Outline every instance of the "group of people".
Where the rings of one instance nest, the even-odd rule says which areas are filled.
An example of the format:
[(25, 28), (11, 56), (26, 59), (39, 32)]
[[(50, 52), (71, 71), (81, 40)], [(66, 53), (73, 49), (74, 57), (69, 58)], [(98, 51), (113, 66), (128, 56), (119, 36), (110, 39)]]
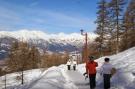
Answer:
[(70, 70), (71, 70), (72, 66), (74, 71), (76, 70), (77, 63), (76, 60), (68, 60), (67, 65), (67, 69)]
[[(109, 63), (110, 59), (109, 58), (105, 58), (104, 60), (104, 64), (101, 66), (100, 71), (100, 75), (104, 76), (103, 77), (104, 87), (104, 89), (109, 89), (110, 87), (110, 81), (111, 77), (116, 71), (116, 69)], [(83, 74), (89, 76), (90, 88), (91, 89), (95, 89), (96, 85), (96, 76), (97, 70), (96, 72), (96, 67), (98, 67), (98, 63), (94, 61), (94, 57), (93, 56), (89, 56), (89, 59), (86, 63), (86, 73)]]

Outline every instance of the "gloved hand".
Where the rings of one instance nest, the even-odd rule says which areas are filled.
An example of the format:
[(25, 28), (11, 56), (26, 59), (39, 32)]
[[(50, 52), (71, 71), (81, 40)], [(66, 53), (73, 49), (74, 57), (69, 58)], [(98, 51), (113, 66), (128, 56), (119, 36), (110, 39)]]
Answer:
[(88, 76), (87, 74), (85, 77), (85, 81), (88, 77)]
[(100, 73), (100, 76), (104, 75), (102, 74), (104, 73)]
[(86, 71), (84, 74), (83, 72), (83, 76), (87, 75)]

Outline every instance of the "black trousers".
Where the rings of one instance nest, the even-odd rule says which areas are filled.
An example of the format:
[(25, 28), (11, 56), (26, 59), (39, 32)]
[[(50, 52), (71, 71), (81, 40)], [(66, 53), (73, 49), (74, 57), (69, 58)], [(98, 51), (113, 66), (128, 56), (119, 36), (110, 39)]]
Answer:
[(94, 89), (96, 86), (96, 74), (89, 74), (89, 79), (90, 85), (90, 89)]
[(74, 72), (76, 69), (76, 65), (74, 65), (73, 68)]
[(103, 75), (104, 81), (104, 89), (109, 89), (110, 87), (110, 82), (111, 74), (105, 74)]
[(70, 65), (67, 65), (67, 69), (70, 70)]

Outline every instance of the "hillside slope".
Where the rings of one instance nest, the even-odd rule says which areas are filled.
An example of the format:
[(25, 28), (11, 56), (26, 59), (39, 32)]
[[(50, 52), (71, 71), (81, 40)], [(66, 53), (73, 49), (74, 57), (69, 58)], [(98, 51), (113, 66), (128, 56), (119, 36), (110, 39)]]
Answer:
[[(15, 78), (16, 74), (17, 73), (9, 74), (7, 76), (8, 81), (7, 82), (9, 87), (7, 88), (10, 89), (14, 89), (12, 88), (19, 89), (89, 89), (88, 80), (89, 79), (84, 80), (85, 78), (83, 80), (83, 74), (85, 71), (85, 64), (80, 64), (78, 65), (77, 66), (77, 71), (72, 71), (74, 70), (69, 71), (67, 70), (67, 66), (65, 65), (61, 65), (57, 67), (52, 67), (42, 72), (30, 70), (30, 71), (25, 72), (25, 76), (26, 80), (24, 85), (22, 86), (18, 85), (19, 82), (16, 82)], [(110, 62), (116, 67), (117, 71), (115, 75), (111, 78), (111, 89), (135, 89), (135, 51), (135, 47), (132, 48), (127, 50), (123, 52), (119, 53), (115, 55), (109, 56), (105, 56), (108, 57), (112, 60)], [(97, 69), (97, 89), (103, 89), (103, 79), (99, 72), (100, 70), (100, 68), (103, 63), (105, 57), (103, 57), (96, 60), (99, 64), (99, 66)], [(3, 86), (4, 88), (4, 76), (0, 77), (0, 86)], [(82, 82), (82, 81), (86, 81), (87, 82)], [(36, 76), (37, 78), (34, 77)], [(78, 77), (80, 76), (81, 78)], [(31, 72), (33, 71), (33, 73)], [(38, 78), (37, 76), (38, 74)]]

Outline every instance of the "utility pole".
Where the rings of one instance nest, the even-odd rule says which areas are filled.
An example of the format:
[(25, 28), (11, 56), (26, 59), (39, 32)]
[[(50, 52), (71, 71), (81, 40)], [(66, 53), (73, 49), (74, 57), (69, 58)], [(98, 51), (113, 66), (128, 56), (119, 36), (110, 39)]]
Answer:
[(81, 35), (85, 36), (85, 39), (84, 50), (85, 55), (84, 56), (83, 61), (86, 62), (88, 58), (88, 45), (87, 47), (88, 44), (87, 39), (88, 39), (87, 35), (88, 37), (87, 31), (85, 34), (83, 29), (79, 30), (81, 31)]
[(77, 50), (78, 52), (78, 50), (76, 46), (74, 46), (75, 50), (75, 57), (78, 65), (79, 61)]
[(21, 80), (22, 80), (21, 83), (23, 86), (24, 82), (24, 75), (23, 71), (24, 71), (22, 67), (22, 73), (21, 71), (22, 75)]
[(116, 21), (117, 31), (117, 36), (116, 34), (117, 38), (116, 51), (116, 55), (119, 51), (119, 13), (118, 9), (119, 11), (118, 1), (116, 0), (116, 13), (117, 19), (116, 17), (117, 23)]

